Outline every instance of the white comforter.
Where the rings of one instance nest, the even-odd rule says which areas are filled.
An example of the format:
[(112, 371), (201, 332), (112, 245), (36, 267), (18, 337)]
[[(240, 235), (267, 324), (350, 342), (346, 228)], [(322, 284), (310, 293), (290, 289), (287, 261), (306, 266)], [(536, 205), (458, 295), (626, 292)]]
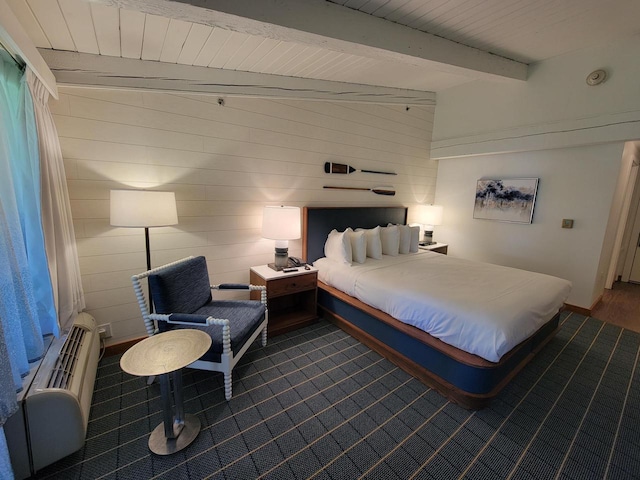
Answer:
[(364, 264), (345, 265), (323, 258), (313, 263), (319, 270), (320, 280), (406, 323), (421, 329), (446, 343), (496, 363), (505, 353), (530, 336), (557, 312), (570, 293), (571, 283), (557, 277), (511, 268), (459, 259), (431, 252), (424, 252), (393, 257), (385, 255), (379, 260), (368, 258)]

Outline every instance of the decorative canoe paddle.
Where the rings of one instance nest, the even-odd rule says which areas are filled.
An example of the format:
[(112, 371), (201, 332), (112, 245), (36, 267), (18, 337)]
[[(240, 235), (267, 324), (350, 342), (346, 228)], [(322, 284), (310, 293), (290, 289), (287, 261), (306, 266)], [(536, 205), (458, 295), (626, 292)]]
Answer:
[(328, 189), (351, 190), (370, 191), (376, 194), (381, 195), (394, 196), (396, 192), (391, 186), (386, 186), (370, 188), (350, 187), (329, 186), (325, 186), (322, 188)]
[(330, 162), (325, 162), (324, 169), (325, 173), (342, 174), (349, 174), (358, 171), (366, 173), (382, 174), (387, 175), (398, 175), (393, 172), (386, 172), (370, 170), (362, 169), (356, 169), (349, 165)]

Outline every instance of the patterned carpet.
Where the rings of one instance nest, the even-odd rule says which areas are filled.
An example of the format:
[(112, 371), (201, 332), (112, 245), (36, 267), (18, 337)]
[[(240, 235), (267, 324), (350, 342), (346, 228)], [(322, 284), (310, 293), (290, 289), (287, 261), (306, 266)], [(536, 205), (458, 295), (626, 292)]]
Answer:
[(39, 472), (36, 478), (175, 479), (217, 478), (422, 479), (552, 479), (640, 478), (640, 373), (638, 367), (640, 335), (584, 316), (564, 313), (560, 332), (486, 410), (469, 412), (448, 401), (326, 321), (273, 339), (264, 350), (256, 345), (235, 372), (233, 400), (226, 403), (220, 374), (185, 370), (185, 411), (199, 415), (204, 427), (195, 442), (183, 451), (165, 458), (150, 454), (147, 445), (149, 432), (161, 422), (159, 386), (121, 372), (117, 356), (103, 359), (99, 367), (86, 445), (82, 450)]

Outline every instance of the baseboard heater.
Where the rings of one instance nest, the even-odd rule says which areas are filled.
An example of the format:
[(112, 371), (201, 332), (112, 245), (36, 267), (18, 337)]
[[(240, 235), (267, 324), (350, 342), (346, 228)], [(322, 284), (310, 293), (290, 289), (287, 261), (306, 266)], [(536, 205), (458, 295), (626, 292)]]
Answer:
[(85, 312), (79, 314), (73, 324), (57, 340), (51, 336), (45, 337), (46, 352), (42, 359), (32, 364), (30, 372), (23, 382), (23, 389), (18, 395), (19, 411), (6, 421), (4, 428), (14, 473), (16, 479), (27, 478), (46, 466), (78, 450), (84, 445), (99, 356), (99, 335), (95, 319)]

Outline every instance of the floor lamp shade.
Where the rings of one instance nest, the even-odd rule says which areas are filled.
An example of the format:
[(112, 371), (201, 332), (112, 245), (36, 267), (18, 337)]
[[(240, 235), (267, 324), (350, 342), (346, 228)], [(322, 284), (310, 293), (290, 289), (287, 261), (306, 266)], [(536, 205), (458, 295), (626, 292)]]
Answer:
[[(174, 192), (139, 190), (110, 190), (110, 222), (111, 226), (144, 228), (147, 271), (151, 269), (151, 263), (149, 233), (149, 228), (176, 225), (178, 221), (177, 210)], [(153, 305), (150, 286), (149, 289), (149, 310), (153, 313)]]
[(112, 190), (110, 197), (110, 222), (111, 226), (128, 227), (157, 227), (174, 225), (178, 223), (177, 210), (174, 192), (135, 190)]
[(275, 269), (279, 270), (287, 266), (288, 254), (288, 241), (300, 238), (301, 234), (300, 211), (300, 207), (284, 206), (265, 206), (263, 212), (262, 235), (265, 238), (276, 240), (275, 249), (275, 261), (273, 265), (268, 265)]

